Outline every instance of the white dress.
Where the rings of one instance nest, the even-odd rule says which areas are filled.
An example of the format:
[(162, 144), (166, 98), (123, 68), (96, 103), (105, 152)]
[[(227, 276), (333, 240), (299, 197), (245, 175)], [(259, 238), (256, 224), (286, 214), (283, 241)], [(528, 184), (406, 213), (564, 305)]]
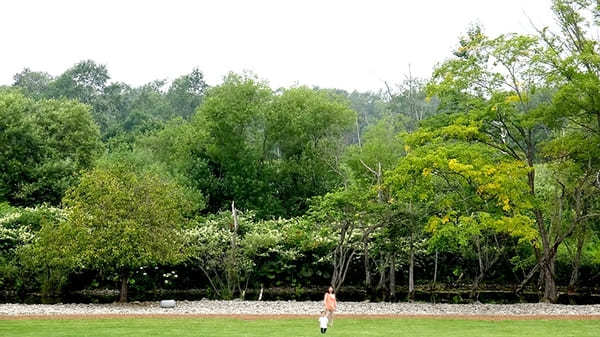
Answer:
[(320, 328), (322, 328), (324, 329), (328, 327), (328, 318), (326, 317), (321, 316), (319, 319), (320, 324)]

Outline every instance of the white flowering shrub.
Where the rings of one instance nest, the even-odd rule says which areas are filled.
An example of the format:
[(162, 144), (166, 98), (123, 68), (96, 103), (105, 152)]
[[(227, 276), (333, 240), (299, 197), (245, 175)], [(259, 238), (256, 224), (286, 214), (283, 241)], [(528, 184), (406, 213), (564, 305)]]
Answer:
[(67, 211), (57, 207), (43, 205), (30, 208), (14, 208), (4, 204), (0, 206), (0, 225), (9, 228), (24, 227), (28, 227), (33, 231), (38, 231), (41, 227), (43, 223), (57, 223), (66, 219)]
[(33, 208), (10, 208), (5, 206), (1, 208), (3, 212), (0, 216), (0, 254), (5, 256), (13, 254), (17, 248), (33, 242), (35, 235), (43, 223), (56, 223), (65, 219), (65, 211), (57, 207), (40, 206)]
[[(47, 254), (41, 254), (49, 251), (49, 247), (41, 246), (36, 244), (40, 237), (42, 227), (47, 225), (52, 226), (65, 219), (66, 213), (63, 209), (43, 205), (32, 208), (21, 208), (11, 207), (6, 204), (0, 204), (0, 285), (8, 289), (27, 288), (29, 292), (38, 285), (34, 280), (42, 273), (47, 280), (49, 274), (57, 274), (54, 269), (41, 272), (40, 265), (48, 266), (54, 262)], [(53, 287), (47, 282), (40, 282), (43, 290)], [(65, 279), (64, 274), (59, 277)], [(64, 261), (58, 257), (56, 260)]]
[(13, 251), (19, 246), (31, 243), (36, 233), (44, 222), (53, 223), (64, 220), (65, 216), (65, 211), (59, 208), (46, 206), (38, 206), (34, 208), (15, 208), (4, 204), (0, 206), (0, 253), (5, 254)]
[[(199, 221), (192, 227), (184, 231), (188, 245), (189, 260), (202, 271), (217, 297), (229, 298), (237, 294), (242, 296), (249, 284), (251, 287), (289, 285), (296, 286), (311, 284), (312, 270), (319, 265), (313, 263), (315, 256), (327, 255), (333, 238), (315, 231), (313, 223), (301, 218), (265, 220), (255, 220), (252, 214), (243, 214), (238, 218), (239, 225), (237, 233), (233, 230), (231, 214), (227, 212)], [(303, 275), (298, 275), (299, 270)]]
[(32, 242), (34, 235), (29, 227), (24, 227), (12, 228), (8, 227), (4, 224), (0, 223), (0, 252), (3, 256), (13, 252), (18, 247)]

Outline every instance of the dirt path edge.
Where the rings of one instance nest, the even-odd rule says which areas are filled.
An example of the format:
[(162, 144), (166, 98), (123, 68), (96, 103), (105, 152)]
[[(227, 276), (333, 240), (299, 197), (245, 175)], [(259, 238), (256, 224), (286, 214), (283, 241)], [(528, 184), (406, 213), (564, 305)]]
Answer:
[[(297, 319), (314, 318), (318, 316), (314, 315), (286, 314), (275, 315), (268, 314), (232, 314), (228, 315), (218, 314), (175, 314), (58, 314), (36, 315), (0, 315), (0, 320), (70, 320), (79, 319), (83, 320), (88, 319), (142, 319), (146, 318), (159, 319), (211, 319), (215, 318), (222, 319), (257, 320), (292, 319)], [(360, 314), (338, 314), (335, 319), (431, 319), (454, 320), (472, 320), (495, 321), (520, 320), (600, 320), (600, 314), (588, 315), (468, 315), (446, 314), (441, 315), (421, 314), (374, 314), (370, 315)]]

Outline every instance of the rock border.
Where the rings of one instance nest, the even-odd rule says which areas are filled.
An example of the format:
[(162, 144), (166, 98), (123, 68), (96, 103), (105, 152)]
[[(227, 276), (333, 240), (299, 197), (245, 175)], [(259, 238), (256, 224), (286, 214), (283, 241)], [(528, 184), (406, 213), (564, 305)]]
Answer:
[[(205, 301), (177, 301), (175, 308), (161, 308), (158, 302), (138, 302), (123, 304), (59, 304), (51, 305), (35, 304), (31, 305), (21, 304), (0, 304), (0, 319), (8, 317), (160, 317), (243, 317), (249, 319), (255, 318), (316, 317), (323, 308), (322, 301), (306, 301), (302, 302), (288, 301)], [(342, 317), (389, 318), (424, 318), (433, 317), (466, 319), (473, 318), (498, 319), (600, 319), (600, 305), (564, 305), (539, 303), (535, 304), (455, 304), (407, 303), (339, 302), (337, 316)]]

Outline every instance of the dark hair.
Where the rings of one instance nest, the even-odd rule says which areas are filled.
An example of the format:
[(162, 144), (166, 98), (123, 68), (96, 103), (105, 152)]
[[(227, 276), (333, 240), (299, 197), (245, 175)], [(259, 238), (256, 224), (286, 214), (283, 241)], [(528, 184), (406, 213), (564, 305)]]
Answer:
[(332, 290), (332, 292), (330, 293), (335, 294), (335, 288), (334, 287), (330, 285), (327, 290), (327, 292), (329, 292), (329, 288), (333, 289)]

